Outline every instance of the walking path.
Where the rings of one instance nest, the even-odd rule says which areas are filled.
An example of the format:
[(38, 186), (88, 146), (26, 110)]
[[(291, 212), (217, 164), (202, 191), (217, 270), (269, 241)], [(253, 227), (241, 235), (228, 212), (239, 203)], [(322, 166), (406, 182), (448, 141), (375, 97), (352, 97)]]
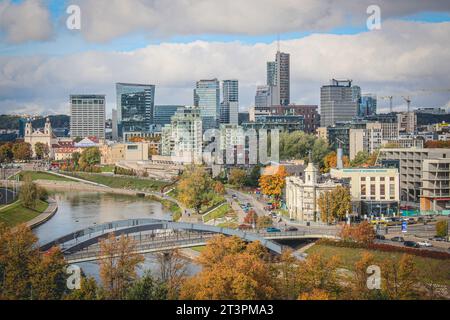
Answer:
[(56, 213), (58, 209), (58, 206), (56, 201), (52, 199), (48, 199), (47, 201), (49, 205), (48, 206), (46, 210), (38, 216), (31, 220), (26, 223), (26, 224), (29, 228), (33, 229), (37, 227), (51, 219)]

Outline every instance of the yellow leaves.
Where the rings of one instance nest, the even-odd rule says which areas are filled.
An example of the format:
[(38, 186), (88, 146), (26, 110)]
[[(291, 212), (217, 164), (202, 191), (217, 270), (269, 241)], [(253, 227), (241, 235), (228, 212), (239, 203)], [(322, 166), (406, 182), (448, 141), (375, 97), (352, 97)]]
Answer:
[(261, 190), (265, 195), (272, 196), (276, 198), (280, 198), (286, 183), (286, 179), (287, 175), (286, 168), (283, 166), (279, 166), (274, 172), (268, 171), (273, 174), (266, 174), (261, 176), (259, 181)]
[(372, 225), (366, 221), (363, 221), (362, 223), (355, 225), (344, 225), (341, 230), (339, 235), (343, 240), (352, 241), (368, 244), (373, 242), (376, 234)]

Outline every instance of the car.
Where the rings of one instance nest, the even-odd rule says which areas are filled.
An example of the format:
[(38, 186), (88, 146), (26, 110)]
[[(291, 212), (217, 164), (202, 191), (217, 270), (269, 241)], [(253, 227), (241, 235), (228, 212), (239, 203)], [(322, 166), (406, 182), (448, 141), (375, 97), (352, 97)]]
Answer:
[(437, 236), (434, 237), (430, 239), (430, 240), (442, 242), (446, 241), (445, 238)]
[(433, 247), (433, 246), (429, 241), (425, 240), (423, 241), (419, 241), (418, 244), (419, 246), (424, 247)]
[(396, 242), (403, 242), (406, 240), (402, 237), (397, 236), (392, 238), (391, 237), (391, 241)]
[(298, 231), (298, 228), (294, 227), (287, 227), (286, 230), (288, 232), (294, 232)]
[(377, 240), (386, 240), (385, 236), (383, 235), (381, 235), (377, 234), (376, 237)]
[(416, 248), (420, 248), (420, 246), (417, 242), (411, 241), (405, 241), (403, 244), (407, 247)]
[(281, 230), (277, 228), (273, 227), (270, 227), (266, 229), (266, 232), (270, 233), (274, 233), (281, 232)]

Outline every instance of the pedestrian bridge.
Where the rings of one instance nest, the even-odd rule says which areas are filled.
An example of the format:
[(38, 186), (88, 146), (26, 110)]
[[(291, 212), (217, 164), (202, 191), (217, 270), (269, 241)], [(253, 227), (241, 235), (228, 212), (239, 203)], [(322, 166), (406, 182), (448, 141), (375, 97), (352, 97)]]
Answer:
[(336, 229), (329, 229), (305, 228), (299, 231), (270, 233), (266, 232), (244, 231), (201, 224), (183, 223), (150, 219), (135, 219), (119, 221), (93, 226), (64, 236), (42, 246), (41, 250), (46, 251), (55, 246), (59, 246), (69, 263), (78, 263), (102, 259), (100, 252), (99, 242), (113, 234), (117, 236), (125, 235), (134, 239), (136, 243), (136, 253), (148, 253), (166, 251), (181, 248), (188, 248), (203, 245), (218, 233), (228, 236), (236, 236), (247, 242), (258, 241), (270, 251), (276, 254), (281, 254), (284, 247), (273, 240), (288, 240), (312, 238), (336, 238)]

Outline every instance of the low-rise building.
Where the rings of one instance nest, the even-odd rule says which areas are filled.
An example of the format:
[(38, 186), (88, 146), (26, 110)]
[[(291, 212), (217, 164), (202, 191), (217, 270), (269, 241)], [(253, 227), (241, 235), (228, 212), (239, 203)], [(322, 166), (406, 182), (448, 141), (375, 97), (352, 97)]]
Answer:
[(122, 161), (138, 162), (139, 161), (149, 161), (149, 143), (143, 142), (139, 143), (119, 143), (107, 144), (103, 145), (100, 149), (101, 153), (101, 163), (104, 165), (108, 165), (115, 164)]
[(420, 207), (422, 211), (450, 211), (450, 159), (445, 159), (441, 158), (439, 159), (427, 159), (423, 161), (422, 168), (422, 182), (420, 202)]

